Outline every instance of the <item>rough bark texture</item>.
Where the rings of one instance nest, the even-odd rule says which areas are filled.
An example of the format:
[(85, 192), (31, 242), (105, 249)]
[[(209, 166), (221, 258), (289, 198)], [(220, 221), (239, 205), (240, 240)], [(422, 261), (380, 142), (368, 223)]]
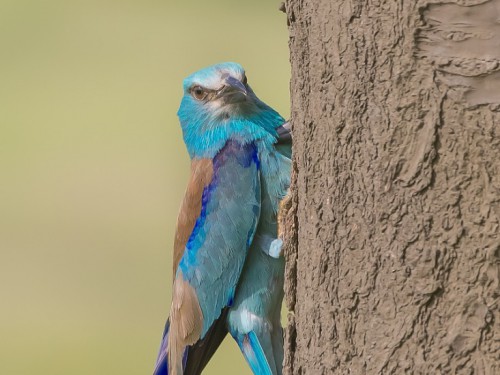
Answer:
[(290, 210), (285, 218), (287, 269), (286, 299), (290, 313), (286, 341), (285, 374), (500, 374), (500, 33), (500, 0), (461, 0), (433, 1), (287, 0), (286, 9), (289, 24), (292, 71), (292, 123), (294, 138), (294, 175)]

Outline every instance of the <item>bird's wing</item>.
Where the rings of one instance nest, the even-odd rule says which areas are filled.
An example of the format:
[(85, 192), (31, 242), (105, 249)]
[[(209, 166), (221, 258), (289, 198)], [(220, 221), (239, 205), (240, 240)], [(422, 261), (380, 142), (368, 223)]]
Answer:
[(288, 120), (287, 122), (277, 128), (276, 127), (277, 137), (278, 135), (277, 143), (280, 144), (291, 144), (292, 140), (292, 135), (290, 123)]
[[(219, 344), (221, 340), (209, 340), (205, 337), (210, 330), (209, 334), (217, 336), (221, 334), (210, 329), (225, 307), (232, 304), (234, 293), (260, 214), (260, 188), (259, 165), (256, 146), (252, 144), (243, 145), (234, 141), (229, 141), (213, 160), (193, 160), (192, 175), (179, 216), (174, 251), (174, 266), (176, 266), (169, 326), (162, 343), (168, 353), (167, 357), (160, 351), (156, 369), (165, 367), (162, 362), (171, 362), (166, 367), (171, 369), (171, 373), (182, 374), (186, 346), (195, 345), (201, 339)], [(209, 351), (213, 354), (214, 348), (206, 344)], [(189, 352), (186, 359), (189, 363)]]
[(277, 140), (275, 146), (276, 150), (281, 154), (287, 157), (287, 158), (291, 158), (292, 150), (292, 143), (293, 139), (291, 129), (290, 123), (289, 121), (276, 128)]

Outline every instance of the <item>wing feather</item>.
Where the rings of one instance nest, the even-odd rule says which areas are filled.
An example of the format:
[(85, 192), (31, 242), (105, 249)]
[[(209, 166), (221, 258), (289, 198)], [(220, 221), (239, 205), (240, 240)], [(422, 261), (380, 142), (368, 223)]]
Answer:
[[(191, 175), (178, 219), (177, 229), (174, 245), (174, 261), (175, 273), (172, 303), (170, 317), (169, 335), (166, 347), (169, 366), (172, 374), (183, 374), (183, 359), (187, 350), (187, 361), (186, 368), (195, 368), (201, 371), (200, 366), (192, 366), (189, 362), (202, 359), (204, 367), (226, 334), (225, 319), (220, 319), (225, 308), (232, 303), (234, 292), (244, 264), (248, 249), (255, 232), (260, 212), (260, 177), (257, 150), (255, 144), (241, 144), (235, 141), (229, 141), (213, 160), (203, 159), (193, 161)], [(194, 355), (190, 359), (190, 351)]]

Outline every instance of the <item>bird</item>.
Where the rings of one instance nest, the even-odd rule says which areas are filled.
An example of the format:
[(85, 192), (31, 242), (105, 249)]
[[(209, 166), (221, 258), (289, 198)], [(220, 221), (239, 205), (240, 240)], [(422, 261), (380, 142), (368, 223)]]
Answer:
[(278, 235), (277, 214), (280, 201), (286, 196), (290, 182), (291, 133), (289, 125), (280, 114), (258, 98), (248, 83), (245, 71), (239, 63), (227, 62), (206, 67), (188, 76), (183, 82), (183, 96), (177, 113), (186, 147), (191, 160), (191, 173), (178, 216), (173, 249), (173, 280), (170, 313), (165, 326), (153, 375), (196, 375), (201, 373), (228, 332), (233, 336), (253, 372), (258, 375), (280, 375), (283, 357), (283, 338), (280, 315), (283, 296), (284, 258), (281, 250), (282, 242)]

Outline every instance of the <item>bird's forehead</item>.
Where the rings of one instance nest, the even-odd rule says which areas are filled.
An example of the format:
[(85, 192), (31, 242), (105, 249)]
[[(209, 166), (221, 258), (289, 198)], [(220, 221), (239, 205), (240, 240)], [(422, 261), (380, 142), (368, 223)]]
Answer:
[(184, 81), (184, 89), (188, 89), (194, 85), (199, 85), (211, 89), (219, 89), (222, 85), (224, 80), (228, 75), (241, 80), (243, 79), (245, 72), (241, 65), (234, 63), (221, 63), (200, 70), (187, 77)]

